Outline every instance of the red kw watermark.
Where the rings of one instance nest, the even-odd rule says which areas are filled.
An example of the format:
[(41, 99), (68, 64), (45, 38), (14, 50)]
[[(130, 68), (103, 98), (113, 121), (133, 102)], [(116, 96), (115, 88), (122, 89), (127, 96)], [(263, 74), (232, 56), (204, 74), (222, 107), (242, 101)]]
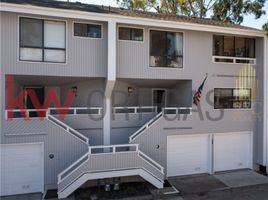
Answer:
[(13, 75), (7, 75), (6, 77), (7, 91), (6, 96), (7, 94), (7, 110), (10, 111), (7, 115), (7, 119), (11, 121), (14, 117), (14, 112), (11, 111), (17, 109), (18, 109), (25, 120), (29, 120), (30, 116), (26, 114), (27, 109), (25, 105), (25, 101), (26, 97), (30, 99), (39, 119), (42, 120), (46, 117), (46, 114), (50, 105), (54, 105), (56, 113), (58, 114), (61, 120), (63, 120), (68, 112), (68, 109), (72, 104), (76, 94), (76, 89), (70, 89), (64, 102), (62, 106), (61, 103), (55, 90), (52, 89), (48, 90), (47, 94), (44, 100), (44, 104), (42, 106), (41, 104), (35, 91), (36, 90), (30, 89), (24, 89), (20, 92), (18, 96), (14, 97), (14, 79)]

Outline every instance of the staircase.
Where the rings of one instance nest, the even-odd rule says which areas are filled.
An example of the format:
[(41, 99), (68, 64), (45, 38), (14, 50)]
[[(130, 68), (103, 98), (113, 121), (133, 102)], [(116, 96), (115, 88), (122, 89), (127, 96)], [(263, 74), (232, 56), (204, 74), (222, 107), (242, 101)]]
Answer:
[[(45, 117), (52, 123), (65, 130), (66, 134), (70, 134), (76, 139), (81, 141), (89, 147), (88, 152), (63, 171), (58, 176), (58, 198), (60, 199), (68, 197), (68, 196), (85, 183), (90, 180), (95, 180), (109, 178), (133, 176), (139, 176), (158, 188), (163, 188), (165, 175), (164, 174), (164, 168), (141, 151), (138, 144), (109, 145), (97, 146), (89, 146), (89, 139), (77, 131), (55, 117), (49, 114)], [(132, 142), (147, 129), (149, 128), (162, 117), (162, 111), (132, 135), (130, 141)]]
[(58, 126), (66, 131), (66, 133), (68, 133), (77, 139), (81, 140), (84, 143), (88, 145), (89, 143), (89, 139), (77, 131), (61, 121), (55, 117), (49, 114), (46, 115), (48, 116), (46, 116), (48, 120)]
[(159, 113), (153, 118), (139, 129), (133, 134), (129, 137), (129, 143), (133, 143), (133, 141), (141, 135), (147, 130), (154, 124), (158, 121), (163, 117), (163, 111)]
[(89, 180), (103, 179), (108, 178), (118, 177), (135, 176), (140, 176), (158, 188), (163, 188), (164, 178), (164, 168), (146, 155), (140, 151), (137, 144), (127, 144), (125, 145), (119, 145), (99, 146), (89, 147), (89, 152), (87, 153), (66, 169), (58, 175), (58, 198), (66, 198), (73, 192), (82, 185)]

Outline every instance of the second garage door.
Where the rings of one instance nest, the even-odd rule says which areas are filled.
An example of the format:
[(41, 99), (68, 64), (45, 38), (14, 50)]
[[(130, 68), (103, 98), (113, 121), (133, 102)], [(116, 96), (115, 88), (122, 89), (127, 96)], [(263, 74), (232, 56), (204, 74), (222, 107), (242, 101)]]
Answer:
[(208, 134), (202, 134), (198, 135), (188, 135), (172, 136), (168, 136), (167, 141), (167, 175), (168, 177), (193, 174), (208, 173), (211, 162), (210, 163), (211, 158), (209, 149), (210, 147), (210, 138)]
[(236, 133), (230, 133), (218, 134), (214, 134), (214, 170), (215, 172), (220, 171), (233, 170), (237, 169), (252, 168), (252, 162), (253, 164), (252, 157), (252, 132), (240, 132)]

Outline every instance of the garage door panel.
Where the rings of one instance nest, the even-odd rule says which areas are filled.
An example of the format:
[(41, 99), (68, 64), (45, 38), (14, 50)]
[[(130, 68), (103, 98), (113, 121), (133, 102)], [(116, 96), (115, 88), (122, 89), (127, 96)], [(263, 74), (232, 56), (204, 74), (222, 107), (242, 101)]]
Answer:
[(214, 137), (214, 169), (217, 173), (217, 171), (221, 171), (232, 170), (237, 169), (252, 168), (251, 163), (252, 154), (251, 149), (252, 143), (251, 139), (252, 133), (248, 132), (249, 133), (235, 133), (221, 134), (219, 135), (215, 134)]
[(1, 148), (2, 151), (1, 156), (1, 161), (2, 165), (1, 172), (1, 196), (29, 193), (38, 192), (43, 192), (43, 152), (43, 148), (42, 144), (17, 144), (15, 145), (2, 145)]
[(187, 175), (192, 174), (207, 173), (209, 169), (208, 165), (209, 153), (209, 139), (208, 135), (198, 135), (200, 136), (194, 135), (186, 136), (174, 136), (168, 137), (168, 144), (167, 167), (167, 176), (174, 176)]

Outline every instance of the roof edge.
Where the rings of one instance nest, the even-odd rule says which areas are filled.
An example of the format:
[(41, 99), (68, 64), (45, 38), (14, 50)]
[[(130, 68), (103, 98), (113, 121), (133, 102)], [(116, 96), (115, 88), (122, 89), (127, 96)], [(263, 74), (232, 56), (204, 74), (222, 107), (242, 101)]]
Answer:
[(231, 34), (252, 36), (261, 37), (265, 37), (264, 31), (258, 30), (244, 29), (232, 27), (225, 27), (203, 24), (188, 23), (184, 22), (169, 21), (167, 20), (163, 23), (164, 20), (147, 18), (126, 16), (114, 14), (100, 13), (91, 12), (75, 10), (55, 8), (46, 7), (40, 6), (36, 6), (28, 4), (16, 4), (4, 2), (0, 2), (0, 11), (28, 14), (49, 16), (54, 17), (90, 20), (106, 22), (113, 21), (119, 23), (132, 24), (146, 26), (153, 26), (167, 28), (180, 29), (197, 31), (210, 32)]

